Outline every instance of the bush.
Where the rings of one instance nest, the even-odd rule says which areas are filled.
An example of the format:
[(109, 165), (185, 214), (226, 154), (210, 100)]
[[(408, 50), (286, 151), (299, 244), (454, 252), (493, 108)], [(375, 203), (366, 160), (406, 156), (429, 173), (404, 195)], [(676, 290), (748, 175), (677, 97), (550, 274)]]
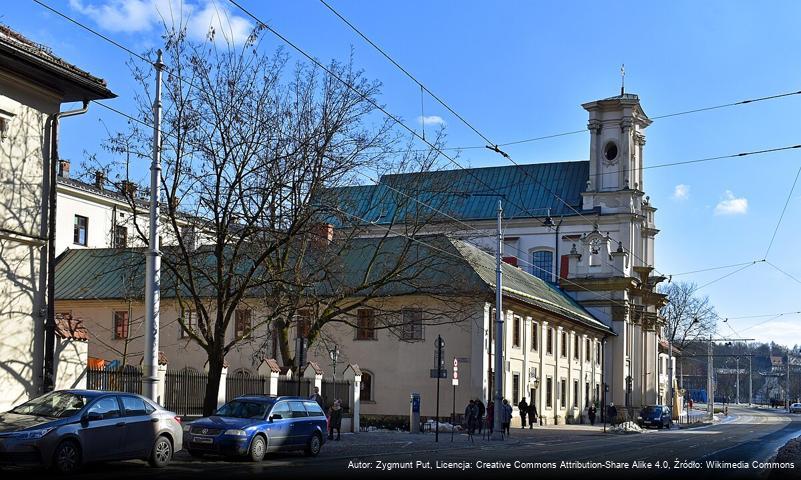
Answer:
[(380, 429), (395, 431), (396, 430), (409, 431), (409, 418), (405, 416), (393, 415), (366, 415), (362, 414), (360, 417), (360, 427), (364, 429), (374, 427)]

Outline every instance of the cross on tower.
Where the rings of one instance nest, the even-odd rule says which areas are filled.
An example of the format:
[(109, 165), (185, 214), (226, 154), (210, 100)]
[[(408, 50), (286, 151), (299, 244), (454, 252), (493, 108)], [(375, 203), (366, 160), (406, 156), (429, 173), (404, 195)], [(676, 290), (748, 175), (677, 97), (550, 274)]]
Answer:
[(625, 77), (625, 73), (624, 64), (621, 64), (620, 72), (621, 76), (621, 96), (624, 95)]

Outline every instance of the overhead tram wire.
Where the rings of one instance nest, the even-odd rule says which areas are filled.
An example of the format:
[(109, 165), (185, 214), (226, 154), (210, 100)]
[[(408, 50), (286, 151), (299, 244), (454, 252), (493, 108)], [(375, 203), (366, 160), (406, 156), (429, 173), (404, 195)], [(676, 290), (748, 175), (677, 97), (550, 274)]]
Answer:
[(715, 283), (738, 273), (758, 263), (766, 262), (763, 260), (758, 260), (760, 261), (755, 261), (745, 265), (732, 272), (730, 272), (709, 282), (705, 283), (698, 287), (696, 287), (694, 291), (698, 291), (699, 290)]
[[(429, 89), (419, 80), (368, 37), (357, 27), (335, 9), (325, 0), (319, 0), (323, 5), (346, 24), (357, 34), (408, 77), (428, 93), (439, 103), (489, 144), (493, 143), (470, 123), (455, 111), (448, 104)], [(706, 107), (697, 108), (649, 117), (652, 120), (662, 119), (742, 105), (793, 96), (801, 94), (801, 90), (748, 99)], [(557, 137), (577, 134), (586, 132), (586, 129), (582, 129), (520, 140), (503, 143), (493, 144), (500, 147), (532, 142)], [(474, 149), (485, 148), (482, 146), (470, 146), (466, 147), (451, 147), (448, 149)]]
[[(95, 35), (135, 57), (147, 63), (152, 64), (152, 61), (145, 57), (135, 52), (129, 48), (89, 27), (67, 15), (39, 0), (33, 0), (38, 4), (61, 17)], [(135, 122), (147, 127), (152, 128), (152, 126), (146, 122), (100, 101), (93, 101), (97, 104), (104, 108), (124, 117), (131, 121)], [(446, 214), (440, 210), (435, 209), (429, 205), (421, 202), (417, 199), (412, 199), (427, 207), (445, 215), (454, 220), (466, 226), (469, 226), (461, 221), (451, 216)], [(445, 104), (442, 100), (431, 92), (420, 82), (414, 79), (420, 86), (423, 89), (439, 102)], [(736, 156), (740, 156), (757, 153), (764, 153), (768, 151), (775, 151), (779, 149), (773, 149), (769, 150), (756, 152), (750, 152), (743, 154), (733, 155)], [(452, 160), (438, 148), (432, 145), (431, 147), (450, 160)], [(678, 164), (685, 163), (690, 163), (700, 161), (707, 161), (710, 159), (704, 159), (685, 162), (677, 162)], [(446, 106), (453, 114), (459, 116), (460, 120), (465, 120), (449, 107)], [(657, 168), (661, 166), (669, 166), (666, 164), (664, 165), (655, 165), (650, 168)], [(191, 82), (181, 79), (189, 85), (194, 87)], [(403, 124), (397, 118), (392, 118), (398, 123)], [(408, 196), (397, 190), (393, 189), (398, 193), (411, 198)], [(524, 263), (530, 263), (525, 261), (520, 257), (517, 258)], [(306, 54), (292, 44), (295, 49), (301, 51), (304, 55)], [(463, 169), (458, 163), (452, 162), (457, 166)], [(482, 232), (472, 227), (471, 227), (473, 231)], [(565, 134), (557, 134), (548, 137), (564, 135)], [(242, 6), (235, 4), (238, 8), (242, 9)], [(519, 253), (523, 253), (519, 249), (515, 249)], [(714, 157), (717, 158), (725, 158), (730, 156), (725, 156), (723, 157)], [(257, 19), (253, 18), (258, 22), (264, 24)], [(787, 148), (798, 148), (796, 147), (784, 147)], [(533, 216), (533, 214), (529, 211), (528, 213)], [(476, 130), (476, 133), (480, 134), (481, 133)], [(488, 141), (482, 134), (481, 136)], [(400, 65), (396, 65), (401, 69)], [(738, 102), (741, 103), (748, 103), (746, 102)], [(278, 33), (273, 31), (276, 35)], [(283, 37), (282, 40), (286, 41)], [(486, 232), (481, 233), (486, 234)]]
[[(440, 148), (435, 146), (423, 138), (414, 130), (400, 121), (398, 117), (390, 113), (383, 107), (364, 95), (347, 82), (336, 75), (318, 60), (279, 32), (264, 22), (243, 6), (236, 0), (228, 0), (235, 6), (265, 29), (280, 39), (295, 50), (339, 81), (345, 86), (359, 95), (403, 128), (428, 145), (461, 169), (469, 173), (470, 171), (457, 162)], [(517, 167), (526, 176), (541, 186), (554, 197), (585, 220), (589, 221), (589, 219), (536, 179), (532, 177), (516, 162), (506, 153), (500, 150), (496, 144), (479, 132), (471, 125), (472, 129), (483, 139), (489, 143), (485, 147), (502, 155)], [(648, 263), (629, 249), (622, 247), (631, 255), (639, 260), (645, 265)], [(485, 183), (481, 178), (470, 174), (490, 190), (500, 193)], [(524, 211), (528, 211), (531, 216), (537, 218), (527, 208), (519, 205), (511, 204)], [(661, 274), (657, 268), (653, 267), (656, 272)], [(617, 241), (622, 246), (623, 242)], [(589, 222), (594, 224), (597, 222)]]
[[(799, 167), (795, 177), (783, 208), (775, 228), (772, 235), (768, 246), (763, 258), (767, 259), (781, 224), (792, 196), (801, 173), (801, 167)], [(772, 264), (769, 265), (773, 266)]]

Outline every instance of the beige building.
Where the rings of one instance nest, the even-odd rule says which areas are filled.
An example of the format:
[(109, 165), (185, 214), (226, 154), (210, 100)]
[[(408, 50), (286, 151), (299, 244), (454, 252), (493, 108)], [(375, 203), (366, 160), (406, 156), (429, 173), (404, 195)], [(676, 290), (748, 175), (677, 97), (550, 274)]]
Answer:
[[(46, 298), (47, 286), (48, 243), (54, 242), (48, 226), (50, 188), (55, 170), (58, 122), (61, 104), (113, 97), (103, 81), (53, 55), (50, 51), (4, 26), (0, 26), (0, 270), (0, 330), (3, 334), (0, 343), (0, 411), (41, 393), (46, 379), (53, 378), (46, 371), (48, 366), (67, 365), (55, 358), (58, 341), (55, 317), (48, 319)], [(54, 351), (48, 355), (48, 344)]]
[[(446, 342), (445, 355), (448, 378), (441, 381), (441, 416), (449, 415), (452, 398), (451, 376), (454, 357), (459, 363), (459, 383), (455, 394), (459, 412), (471, 397), (486, 399), (490, 391), (488, 376), (495, 352), (490, 352), (494, 296), (494, 257), (466, 242), (439, 236), (424, 238), (448, 252), (449, 267), (429, 279), (438, 289), (436, 295), (417, 293), (398, 286), (356, 311), (356, 327), (343, 323), (328, 323), (319, 341), (310, 350), (308, 359), (323, 367), (326, 378), (334, 372), (328, 351), (336, 346), (340, 352), (336, 371), (341, 374), (347, 364), (357, 364), (361, 370), (361, 414), (408, 415), (410, 393), (422, 395), (422, 415), (431, 416), (435, 414), (434, 342), (439, 334)], [(601, 400), (603, 341), (615, 334), (562, 291), (514, 266), (504, 264), (505, 325), (505, 396), (515, 404), (522, 399), (533, 400), (546, 423), (577, 421), (589, 403)], [(61, 256), (57, 271), (57, 309), (61, 312), (82, 318), (90, 333), (89, 356), (139, 365), (142, 354), (142, 301), (141, 250), (83, 249), (69, 250)], [(173, 368), (204, 369), (206, 352), (183, 334), (177, 320), (182, 313), (167, 284), (162, 287), (160, 348)], [(275, 344), (268, 328), (258, 327), (225, 357), (231, 373), (242, 369), (255, 375), (264, 358), (276, 357)], [(265, 308), (258, 299), (247, 300), (226, 334), (231, 338), (251, 329)], [(391, 316), (393, 328), (381, 328)]]

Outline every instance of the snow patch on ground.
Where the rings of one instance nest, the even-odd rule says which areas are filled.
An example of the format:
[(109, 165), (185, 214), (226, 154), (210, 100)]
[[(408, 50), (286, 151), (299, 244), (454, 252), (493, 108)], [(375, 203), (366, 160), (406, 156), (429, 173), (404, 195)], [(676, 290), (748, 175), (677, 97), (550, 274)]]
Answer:
[(616, 425), (612, 426), (609, 431), (612, 433), (621, 434), (639, 433), (643, 433), (643, 429), (634, 422), (629, 421)]

